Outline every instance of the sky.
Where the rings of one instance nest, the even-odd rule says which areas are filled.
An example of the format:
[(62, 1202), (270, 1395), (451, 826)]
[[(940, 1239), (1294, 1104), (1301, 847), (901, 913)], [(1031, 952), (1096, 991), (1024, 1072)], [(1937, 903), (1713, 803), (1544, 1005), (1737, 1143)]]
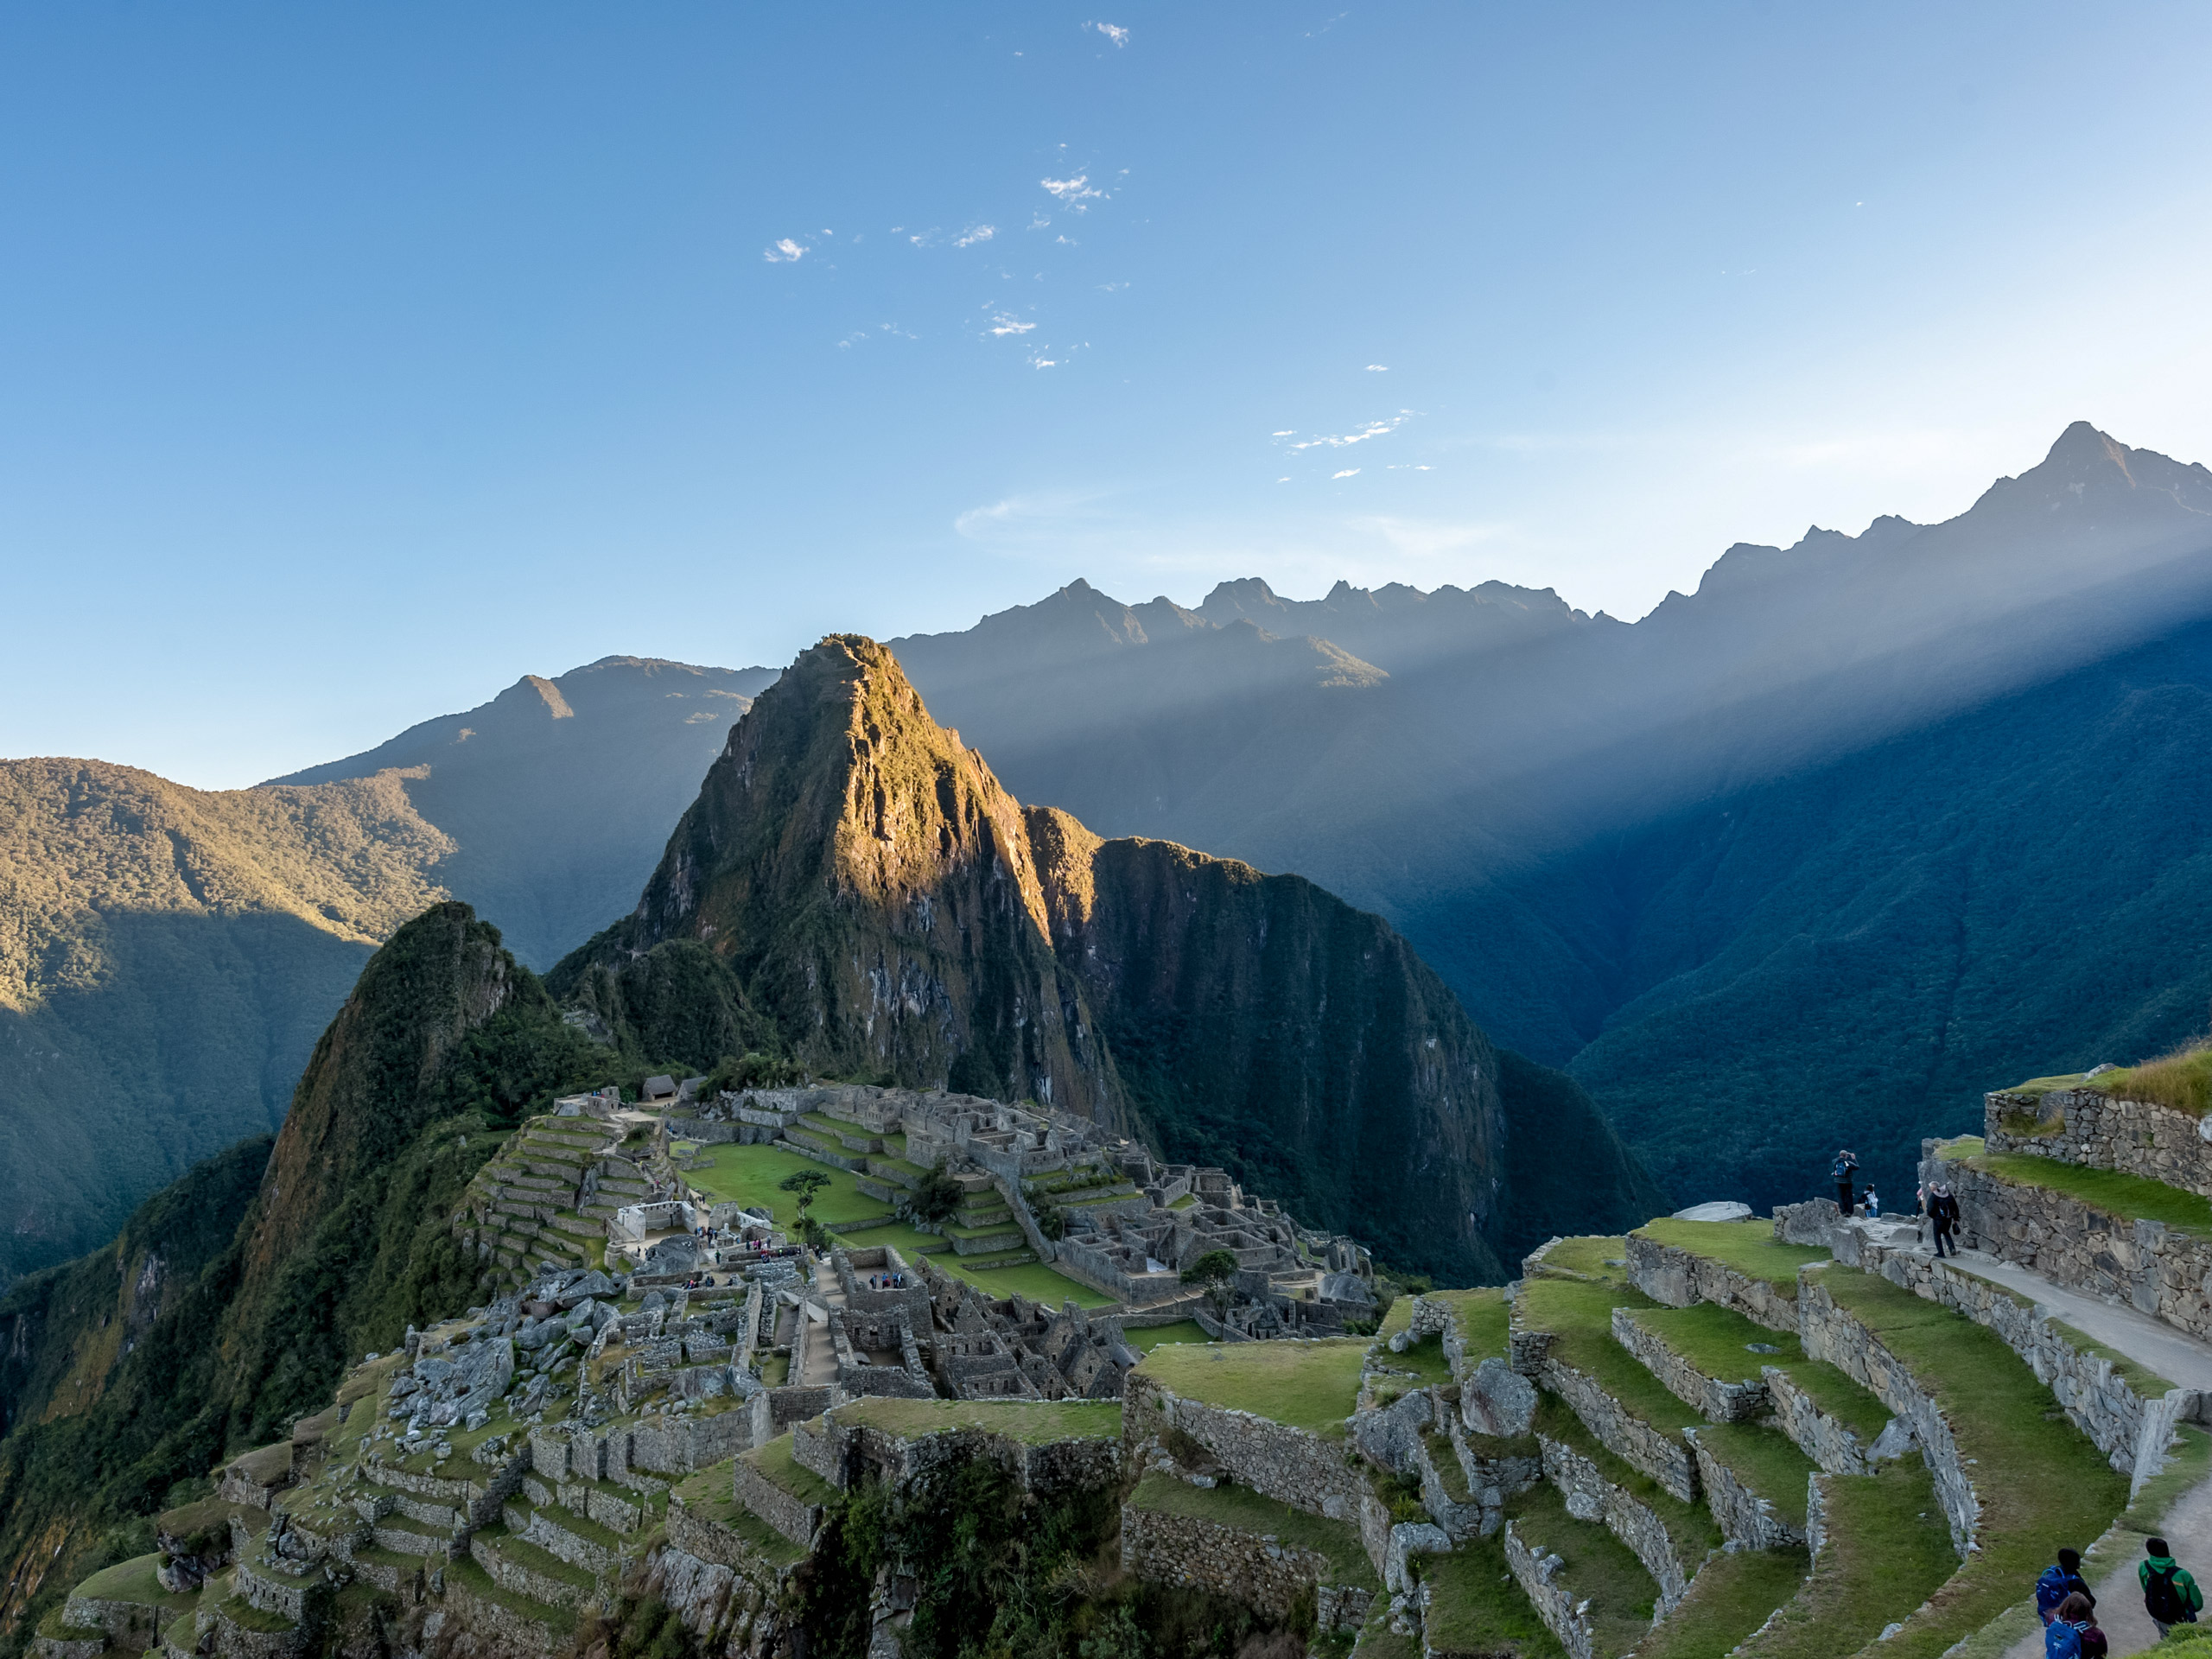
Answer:
[(610, 653), (777, 664), (824, 632), (956, 629), (1081, 577), (1131, 602), (1254, 575), (1300, 598), (1333, 584), (1522, 582), (1633, 620), (1737, 543), (1955, 514), (2082, 417), (2130, 443), (2212, 462), (2211, 186), (2203, 95), (2212, 16), (2204, 7), (1954, 4), (866, 6), (80, 3), (0, 9), (0, 590), (14, 649), (0, 694), (0, 754), (97, 756), (208, 788), (237, 786), (369, 747), (407, 725)]

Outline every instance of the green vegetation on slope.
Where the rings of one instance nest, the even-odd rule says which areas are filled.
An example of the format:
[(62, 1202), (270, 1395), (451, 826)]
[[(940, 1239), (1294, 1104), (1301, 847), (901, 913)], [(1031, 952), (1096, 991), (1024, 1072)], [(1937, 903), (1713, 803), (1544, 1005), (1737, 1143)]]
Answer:
[(2123, 1173), (2025, 1154), (1983, 1153), (1962, 1161), (2010, 1185), (2040, 1187), (2063, 1193), (2121, 1219), (2158, 1221), (2176, 1231), (2194, 1234), (2212, 1233), (2212, 1200), (2150, 1179)]
[[(1511, 1578), (1500, 1535), (1470, 1540), (1448, 1555), (1418, 1559), (1417, 1564), (1430, 1599), (1423, 1624), (1428, 1646), (1440, 1651), (1484, 1654), (1514, 1659), (1565, 1659), (1565, 1651)], [(1409, 1650), (1417, 1656), (1421, 1644), (1409, 1643)]]
[(1657, 1599), (1657, 1586), (1636, 1555), (1600, 1522), (1581, 1522), (1568, 1515), (1563, 1497), (1549, 1484), (1541, 1484), (1509, 1502), (1509, 1517), (1519, 1537), (1533, 1548), (1540, 1546), (1561, 1556), (1566, 1563), (1556, 1581), (1580, 1600), (1586, 1599), (1596, 1652), (1604, 1659), (1634, 1652), (1649, 1632)]
[(1639, 1659), (1707, 1659), (1731, 1652), (1797, 1593), (1811, 1567), (1807, 1551), (1799, 1548), (1783, 1550), (1743, 1550), (1716, 1555), (1698, 1570), (1688, 1593), (1662, 1626), (1638, 1647)]
[(2212, 1043), (2198, 1039), (2168, 1055), (2104, 1074), (2087, 1083), (2087, 1086), (2113, 1097), (2152, 1103), (2200, 1117), (2212, 1109)]
[(1715, 1261), (1769, 1284), (1787, 1296), (1795, 1297), (1799, 1268), (1807, 1263), (1830, 1260), (1828, 1251), (1819, 1248), (1789, 1244), (1773, 1237), (1773, 1222), (1753, 1217), (1733, 1223), (1694, 1222), (1661, 1217), (1637, 1230), (1639, 1235)]
[[(1843, 1659), (1873, 1641), (1883, 1629), (1936, 1593), (1959, 1567), (1930, 1473), (1921, 1460), (1909, 1458), (1886, 1466), (1877, 1476), (1827, 1478), (1827, 1542), (1807, 1583), (1783, 1609), (1780, 1617), (1742, 1648), (1743, 1659)], [(2010, 1587), (2012, 1598), (2021, 1595), (2031, 1578)]]
[(1314, 1516), (1238, 1485), (1224, 1484), (1207, 1490), (1154, 1471), (1144, 1475), (1127, 1501), (1131, 1507), (1190, 1517), (1235, 1530), (1274, 1537), (1285, 1545), (1313, 1551), (1327, 1558), (1332, 1581), (1376, 1591), (1382, 1588), (1355, 1523)]
[(1341, 1436), (1356, 1405), (1367, 1342), (1364, 1338), (1338, 1338), (1308, 1342), (1170, 1344), (1154, 1349), (1134, 1374), (1153, 1377), (1175, 1395), (1221, 1408), (1250, 1412), (1281, 1423), (1332, 1437)]

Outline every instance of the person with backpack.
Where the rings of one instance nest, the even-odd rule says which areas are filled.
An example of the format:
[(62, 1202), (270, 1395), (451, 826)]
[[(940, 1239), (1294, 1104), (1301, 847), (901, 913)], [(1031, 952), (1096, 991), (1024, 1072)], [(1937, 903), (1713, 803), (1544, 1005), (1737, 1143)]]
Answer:
[(1855, 1174), (1859, 1166), (1854, 1154), (1847, 1148), (1838, 1153), (1832, 1172), (1837, 1190), (1837, 1205), (1845, 1217), (1852, 1216), (1855, 1205), (1853, 1185)]
[(2060, 1605), (2070, 1595), (2080, 1595), (2093, 1610), (2096, 1600), (2080, 1573), (2080, 1553), (2071, 1548), (2062, 1548), (2057, 1552), (2056, 1564), (2045, 1569), (2035, 1584), (2035, 1599), (2037, 1612), (2046, 1628), (2050, 1624)]
[(1961, 1219), (1960, 1205), (1948, 1184), (1941, 1181), (1933, 1184), (1928, 1208), (1935, 1236), (1935, 1249), (1939, 1259), (1945, 1255), (1947, 1244), (1949, 1254), (1955, 1256), (1959, 1249), (1951, 1237)]
[(2084, 1659), (2083, 1633), (2091, 1627), (2091, 1613), (2087, 1599), (2079, 1592), (2068, 1594), (2058, 1605), (2046, 1627), (2044, 1647), (2045, 1659)]
[(2144, 1590), (2146, 1613), (2158, 1625), (2162, 1637), (2176, 1624), (2196, 1622), (2197, 1612), (2203, 1607), (2203, 1597), (2190, 1574), (2173, 1560), (2165, 1540), (2155, 1537), (2145, 1541), (2145, 1558), (2139, 1568), (2139, 1578)]

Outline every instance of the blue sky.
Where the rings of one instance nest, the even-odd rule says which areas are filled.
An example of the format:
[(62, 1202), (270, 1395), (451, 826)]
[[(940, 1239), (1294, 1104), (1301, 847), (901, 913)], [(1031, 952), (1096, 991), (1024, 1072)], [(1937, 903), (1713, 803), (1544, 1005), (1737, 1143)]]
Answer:
[(16, 655), (0, 702), (0, 753), (96, 754), (213, 788), (360, 749), (412, 721), (613, 652), (773, 664), (823, 632), (947, 629), (1081, 576), (1130, 601), (1254, 574), (1301, 596), (1332, 582), (1519, 581), (1633, 618), (1735, 542), (1955, 512), (2082, 416), (2132, 442), (2212, 461), (2205, 80), (2212, 12), (2181, 5), (871, 7), (86, 4), (0, 10), (0, 560)]

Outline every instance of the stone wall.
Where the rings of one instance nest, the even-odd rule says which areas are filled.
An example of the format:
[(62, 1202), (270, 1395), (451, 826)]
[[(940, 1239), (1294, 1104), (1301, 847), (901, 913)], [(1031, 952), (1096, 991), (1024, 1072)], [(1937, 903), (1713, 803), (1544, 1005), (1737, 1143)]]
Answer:
[(2011, 1262), (2034, 1268), (2062, 1285), (2102, 1298), (2123, 1300), (2201, 1340), (2212, 1339), (2212, 1296), (2207, 1293), (2208, 1276), (2212, 1276), (2212, 1240), (2172, 1234), (2159, 1222), (2124, 1220), (2049, 1188), (2015, 1185), (1959, 1160), (1941, 1165), (1961, 1205), (1962, 1243)]
[(1682, 1561), (1660, 1516), (1624, 1489), (1607, 1480), (1596, 1463), (1566, 1444), (1539, 1434), (1543, 1475), (1563, 1495), (1569, 1514), (1582, 1521), (1599, 1520), (1638, 1557), (1658, 1586), (1657, 1616), (1665, 1617), (1681, 1600), (1698, 1564)]
[(1820, 1469), (1833, 1474), (1863, 1475), (1872, 1472), (1868, 1445), (1854, 1431), (1825, 1411), (1780, 1368), (1763, 1368), (1777, 1426)]
[(1907, 1421), (1932, 1472), (1956, 1548), (1963, 1558), (1978, 1533), (1980, 1514), (1978, 1497), (1967, 1473), (1948, 1421), (1930, 1397), (1922, 1391), (1908, 1370), (1860, 1321), (1834, 1303), (1815, 1273), (1801, 1281), (1802, 1335), (1808, 1357), (1827, 1361), (1872, 1392), (1896, 1415)]
[(1798, 1313), (1791, 1294), (1763, 1280), (1756, 1279), (1709, 1259), (1631, 1232), (1626, 1238), (1626, 1258), (1632, 1280), (1645, 1294), (1668, 1306), (1686, 1307), (1703, 1300), (1732, 1308), (1769, 1329), (1795, 1333)]
[(1802, 1532), (1781, 1517), (1771, 1501), (1741, 1484), (1729, 1467), (1716, 1458), (1699, 1439), (1697, 1428), (1685, 1432), (1693, 1447), (1708, 1509), (1729, 1541), (1751, 1549), (1774, 1549), (1802, 1541)]
[[(2212, 1142), (2204, 1139), (2203, 1121), (2194, 1115), (2151, 1103), (2115, 1098), (2093, 1088), (2051, 1090), (2038, 1100), (1999, 1090), (1985, 1096), (1984, 1142), (1990, 1152), (2017, 1152), (2135, 1174), (2203, 1196), (2212, 1196)], [(2024, 1133), (2028, 1125), (2056, 1124), (2051, 1134)], [(2023, 1128), (2007, 1129), (2008, 1118)]]
[(734, 1462), (734, 1491), (738, 1502), (795, 1544), (810, 1548), (823, 1513), (820, 1506), (804, 1503), (763, 1475), (741, 1457)]
[(1588, 1619), (1578, 1611), (1578, 1599), (1555, 1580), (1565, 1562), (1539, 1542), (1530, 1543), (1520, 1535), (1523, 1522), (1509, 1521), (1504, 1527), (1504, 1548), (1509, 1567), (1544, 1624), (1556, 1636), (1572, 1659), (1595, 1659), (1594, 1630)]
[[(1552, 1357), (1547, 1344), (1529, 1345), (1542, 1354), (1535, 1363), (1535, 1379), (1545, 1389), (1560, 1396), (1605, 1447), (1658, 1482), (1671, 1495), (1685, 1502), (1695, 1502), (1699, 1495), (1695, 1466), (1688, 1445), (1679, 1436), (1668, 1434), (1632, 1415), (1606, 1392), (1596, 1380)], [(1541, 1332), (1514, 1333), (1515, 1367), (1519, 1370), (1524, 1350), (1524, 1338), (1546, 1336)]]
[(1124, 1399), (1123, 1446), (1133, 1453), (1175, 1428), (1200, 1443), (1238, 1484), (1298, 1509), (1333, 1519), (1355, 1520), (1372, 1494), (1364, 1473), (1348, 1465), (1344, 1445), (1244, 1412), (1207, 1406), (1171, 1394), (1140, 1371), (1128, 1377)]
[[(1715, 1423), (1749, 1421), (1766, 1415), (1771, 1408), (1764, 1380), (1722, 1381), (1707, 1376), (1667, 1344), (1662, 1336), (1637, 1319), (1631, 1308), (1615, 1308), (1611, 1317), (1611, 1335), (1673, 1394)], [(1746, 1352), (1745, 1362), (1747, 1372), (1757, 1365), (1756, 1357)]]
[[(1150, 1581), (1201, 1588), (1243, 1603), (1272, 1622), (1286, 1621), (1309, 1593), (1315, 1593), (1332, 1577), (1328, 1559), (1315, 1552), (1282, 1543), (1274, 1536), (1247, 1533), (1190, 1516), (1165, 1513), (1124, 1503), (1122, 1511), (1122, 1567), (1125, 1572)], [(1329, 1598), (1330, 1610), (1343, 1629), (1356, 1631), (1364, 1621), (1370, 1596), (1347, 1587)]]
[(1861, 1250), (1864, 1266), (1928, 1300), (1935, 1301), (1994, 1332), (2027, 1363), (2078, 1427), (2105, 1453), (2115, 1470), (2131, 1475), (2137, 1490), (2164, 1465), (2165, 1447), (2177, 1422), (2197, 1415), (2201, 1402), (2196, 1391), (2177, 1388), (2148, 1396), (2139, 1395), (2115, 1373), (2112, 1362), (2080, 1349), (2055, 1327), (2046, 1309), (1946, 1262), (1869, 1245)]

